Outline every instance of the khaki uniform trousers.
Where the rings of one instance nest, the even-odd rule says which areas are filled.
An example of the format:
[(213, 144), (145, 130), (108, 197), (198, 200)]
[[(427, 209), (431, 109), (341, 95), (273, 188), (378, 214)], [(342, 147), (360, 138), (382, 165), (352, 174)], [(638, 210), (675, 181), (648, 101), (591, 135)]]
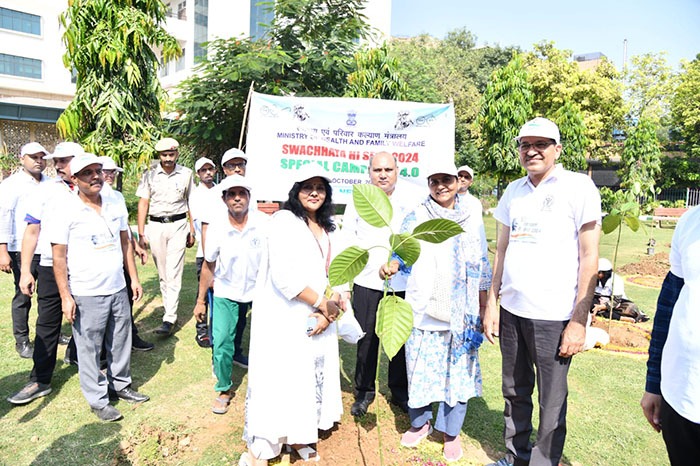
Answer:
[(183, 272), (187, 237), (189, 230), (187, 218), (170, 223), (162, 223), (150, 221), (146, 226), (145, 234), (150, 244), (151, 252), (157, 269), (164, 310), (163, 321), (175, 324), (177, 317), (177, 312)]

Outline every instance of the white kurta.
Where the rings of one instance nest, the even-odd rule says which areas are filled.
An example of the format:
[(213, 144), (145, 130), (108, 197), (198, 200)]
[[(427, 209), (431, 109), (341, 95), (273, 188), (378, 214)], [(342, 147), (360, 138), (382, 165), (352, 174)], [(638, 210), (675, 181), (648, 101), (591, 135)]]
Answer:
[[(263, 438), (271, 443), (308, 444), (318, 442), (318, 429), (327, 430), (342, 417), (342, 408), (339, 371), (338, 339), (335, 323), (318, 336), (309, 337), (306, 333), (308, 315), (313, 311), (312, 307), (294, 298), (307, 286), (322, 294), (327, 286), (326, 267), (326, 255), (339, 253), (325, 239), (319, 244), (305, 223), (288, 211), (278, 211), (269, 222), (268, 247), (263, 253), (253, 303), (250, 345), (245, 439), (250, 443), (254, 438)], [(318, 373), (323, 375), (322, 389), (317, 393)], [(320, 412), (317, 412), (317, 398), (322, 400)]]

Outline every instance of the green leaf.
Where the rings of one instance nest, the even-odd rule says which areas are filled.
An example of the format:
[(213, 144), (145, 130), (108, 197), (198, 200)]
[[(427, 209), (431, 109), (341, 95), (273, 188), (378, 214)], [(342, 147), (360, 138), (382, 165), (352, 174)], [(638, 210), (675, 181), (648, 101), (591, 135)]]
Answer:
[(413, 265), (417, 260), (421, 251), (420, 242), (407, 233), (403, 233), (399, 234), (392, 234), (390, 237), (390, 245), (392, 250), (399, 255), (407, 266)]
[(329, 282), (331, 286), (337, 286), (351, 281), (363, 270), (367, 263), (369, 255), (367, 250), (354, 246), (347, 248), (334, 258), (329, 267)]
[(414, 238), (432, 243), (440, 243), (465, 231), (454, 221), (445, 219), (433, 219), (422, 223), (414, 228), (412, 235)]
[(385, 353), (391, 359), (395, 356), (407, 340), (412, 330), (413, 324), (413, 314), (411, 306), (404, 300), (397, 296), (392, 294), (384, 297), (380, 302), (377, 311), (377, 315), (375, 331), (380, 340)]
[(602, 223), (602, 229), (604, 234), (608, 234), (612, 232), (620, 226), (622, 220), (621, 216), (617, 215), (609, 214), (603, 218)]
[(640, 224), (638, 217), (627, 216), (624, 220), (628, 227), (634, 232), (638, 231)]
[(356, 185), (353, 186), (353, 197), (354, 205), (359, 216), (369, 224), (376, 227), (382, 227), (389, 226), (393, 215), (393, 210), (389, 199), (381, 189), (373, 185), (367, 184)]

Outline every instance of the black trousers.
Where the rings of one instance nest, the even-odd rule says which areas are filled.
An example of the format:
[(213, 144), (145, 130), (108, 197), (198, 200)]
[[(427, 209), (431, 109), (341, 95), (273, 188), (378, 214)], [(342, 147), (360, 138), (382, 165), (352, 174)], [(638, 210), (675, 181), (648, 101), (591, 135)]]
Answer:
[[(354, 285), (352, 303), (356, 317), (362, 329), (367, 334), (357, 343), (357, 355), (355, 373), (355, 400), (374, 399), (375, 395), (375, 379), (379, 347), (379, 339), (375, 333), (376, 317), (378, 305), (383, 296), (383, 292), (363, 287), (358, 285)], [(398, 402), (408, 401), (408, 389), (405, 351), (403, 346), (389, 363), (388, 372), (388, 385), (391, 392), (393, 401)], [(396, 296), (405, 297), (405, 292), (397, 292)]]
[[(557, 465), (562, 455), (566, 434), (566, 419), (568, 388), (567, 379), (571, 358), (562, 358), (558, 356), (561, 334), (569, 321), (548, 321), (519, 317), (500, 307), (500, 336), (499, 341), (502, 357), (502, 390), (505, 402), (504, 415), (505, 424), (504, 435), (508, 461), (515, 466), (542, 466)], [(531, 444), (533, 402), (531, 398), (536, 381), (539, 397), (539, 425), (535, 444)]]
[(57, 357), (57, 349), (63, 316), (61, 301), (52, 267), (38, 265), (37, 291), (38, 313), (33, 358), (34, 365), (30, 375), (30, 381), (49, 384), (53, 374)]
[[(18, 343), (29, 340), (29, 328), (28, 324), (29, 314), (31, 307), (31, 297), (24, 294), (20, 291), (19, 283), (21, 272), (21, 252), (9, 252), (12, 263), (12, 269), (14, 280), (15, 293), (11, 305), (11, 310), (13, 326), (13, 334), (17, 344)], [(37, 254), (33, 256), (30, 268), (31, 273), (35, 280), (37, 280), (37, 270), (41, 256)]]
[(672, 466), (691, 465), (696, 465), (700, 464), (700, 424), (694, 423), (683, 417), (678, 413), (662, 398), (661, 409), (661, 415), (662, 433), (667, 450), (670, 462)]

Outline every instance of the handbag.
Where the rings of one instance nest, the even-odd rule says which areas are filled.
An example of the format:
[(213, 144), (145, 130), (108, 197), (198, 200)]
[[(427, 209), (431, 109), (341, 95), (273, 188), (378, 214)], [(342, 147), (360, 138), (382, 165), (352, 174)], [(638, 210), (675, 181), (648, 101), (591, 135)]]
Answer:
[(354, 315), (354, 311), (349, 300), (346, 303), (346, 310), (336, 322), (338, 335), (346, 342), (352, 344), (357, 344), (358, 341), (365, 336), (365, 332), (363, 332), (359, 323)]

